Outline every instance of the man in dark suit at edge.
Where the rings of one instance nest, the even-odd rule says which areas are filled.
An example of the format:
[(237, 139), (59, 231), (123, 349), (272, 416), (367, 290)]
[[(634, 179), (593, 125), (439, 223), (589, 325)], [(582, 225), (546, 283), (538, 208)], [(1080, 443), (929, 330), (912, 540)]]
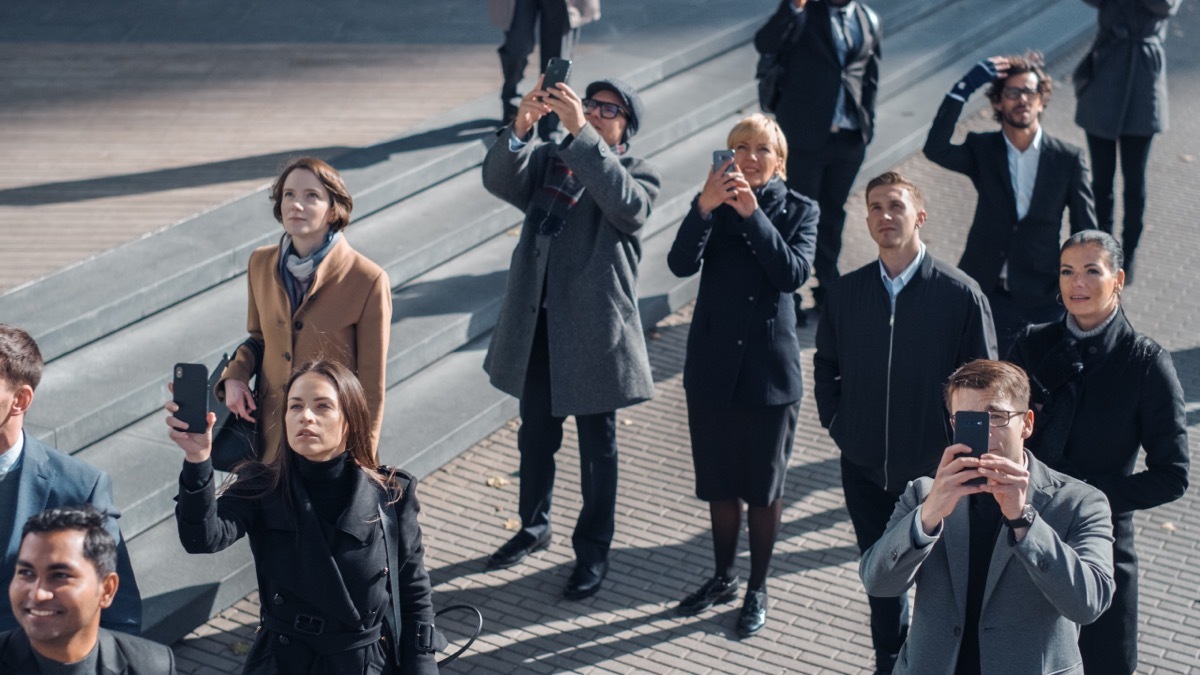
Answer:
[[(820, 284), (812, 290), (819, 307), (828, 286), (840, 276), (837, 266), (845, 220), (845, 205), (873, 135), (879, 69), (881, 33), (877, 14), (863, 3), (851, 0), (783, 0), (778, 10), (755, 35), (755, 47), (761, 54), (778, 53), (784, 70), (776, 117), (792, 151), (787, 162), (788, 187), (819, 202), (820, 215), (814, 273)], [(806, 323), (796, 295), (798, 323)]]
[[(1000, 357), (1006, 355), (1017, 334), (1027, 325), (1058, 320), (1064, 315), (1061, 303), (1056, 300), (1059, 251), (1064, 210), (1069, 209), (1071, 233), (1097, 228), (1088, 167), (1081, 149), (1044, 133), (1039, 120), (1052, 92), (1052, 79), (1043, 71), (1040, 54), (1030, 53), (1023, 56), (995, 56), (979, 62), (948, 92), (934, 120), (924, 148), (925, 157), (942, 167), (968, 176), (977, 190), (976, 210), (959, 267), (977, 282), (989, 300), (995, 323)], [(1001, 131), (969, 134), (961, 145), (951, 144), (951, 136), (967, 99), (977, 88), (990, 83), (988, 95)]]
[[(36, 343), (25, 330), (0, 324), (0, 514), (6, 514), (0, 521), (0, 546), (4, 547), (0, 567), (0, 586), (7, 588), (13, 574), (15, 561), (21, 542), (21, 526), (32, 515), (51, 507), (88, 504), (107, 516), (105, 527), (117, 543), (117, 571), (121, 580), (120, 588), (112, 605), (104, 610), (101, 624), (104, 628), (135, 634), (140, 633), (142, 614), (141, 597), (117, 522), (120, 513), (113, 502), (111, 480), (105, 472), (46, 445), (23, 430), (24, 418), (34, 399), (34, 392), (41, 379), (43, 359)], [(16, 628), (17, 624), (7, 606), (0, 602), (0, 631)]]

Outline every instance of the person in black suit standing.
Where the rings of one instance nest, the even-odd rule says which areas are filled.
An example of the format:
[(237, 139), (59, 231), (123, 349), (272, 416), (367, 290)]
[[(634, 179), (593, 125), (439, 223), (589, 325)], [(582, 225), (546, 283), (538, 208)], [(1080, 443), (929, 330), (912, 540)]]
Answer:
[[(821, 285), (814, 289), (814, 297), (819, 306), (829, 285), (840, 276), (837, 265), (842, 243), (846, 202), (873, 136), (881, 41), (878, 15), (863, 3), (850, 0), (783, 0), (778, 10), (755, 35), (755, 48), (762, 54), (778, 54), (784, 71), (776, 116), (792, 150), (787, 162), (788, 187), (817, 201), (820, 211), (814, 273)], [(804, 321), (802, 312), (797, 312), (798, 320)]]
[(752, 569), (737, 629), (741, 638), (755, 634), (766, 624), (766, 576), (780, 522), (784, 484), (795, 433), (802, 388), (800, 356), (791, 296), (809, 277), (817, 233), (817, 204), (784, 186), (787, 143), (778, 125), (757, 113), (737, 122), (726, 140), (735, 160), (711, 169), (703, 189), (679, 229), (667, 261), (672, 272), (682, 278), (701, 271), (700, 288), (688, 341), (684, 378), (698, 498), (709, 502), (714, 548), (715, 575), (680, 603), (675, 612), (690, 617), (737, 595), (736, 552), (742, 517), (742, 501), (747, 504)]
[[(993, 57), (979, 62), (947, 93), (932, 125), (923, 150), (927, 158), (945, 168), (968, 176), (977, 190), (976, 210), (959, 267), (977, 282), (989, 300), (995, 324), (1000, 355), (1006, 355), (1018, 333), (1028, 325), (1060, 320), (1064, 309), (1057, 300), (1058, 254), (1064, 210), (1069, 209), (1071, 233), (1097, 227), (1087, 163), (1081, 149), (1044, 133), (1039, 120), (1052, 92), (1052, 79), (1043, 71), (1040, 55), (1029, 53), (1023, 56)], [(951, 136), (967, 99), (977, 88), (990, 83), (988, 95), (1001, 131), (968, 134), (963, 144), (951, 144)]]
[(100, 628), (102, 610), (113, 604), (121, 581), (117, 572), (117, 542), (105, 528), (106, 515), (89, 505), (50, 508), (30, 517), (21, 528), (21, 545), (16, 556), (15, 573), (8, 589), (11, 608), (20, 628), (0, 633), (0, 672), (28, 675), (40, 673), (97, 673), (102, 665), (103, 672), (124, 675), (172, 675), (176, 672), (173, 653), (168, 647), (134, 636)]

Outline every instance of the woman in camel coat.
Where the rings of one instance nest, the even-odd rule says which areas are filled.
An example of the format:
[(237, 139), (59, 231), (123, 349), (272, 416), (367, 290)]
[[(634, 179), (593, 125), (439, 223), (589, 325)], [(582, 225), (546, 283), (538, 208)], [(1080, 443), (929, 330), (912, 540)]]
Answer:
[(247, 384), (260, 365), (249, 348), (240, 347), (216, 386), (231, 411), (245, 419), (259, 419), (259, 449), (263, 461), (270, 462), (284, 437), (278, 425), (284, 400), (282, 389), (296, 365), (319, 358), (339, 361), (356, 374), (364, 389), (369, 411), (372, 448), (377, 446), (383, 413), (386, 362), (392, 309), (390, 282), (385, 271), (352, 248), (341, 233), (348, 223), (353, 202), (337, 170), (315, 158), (299, 158), (288, 163), (270, 189), (276, 218), (286, 230), (279, 244), (256, 249), (249, 261), (247, 328), (251, 338), (262, 346), (262, 363), (254, 397)]

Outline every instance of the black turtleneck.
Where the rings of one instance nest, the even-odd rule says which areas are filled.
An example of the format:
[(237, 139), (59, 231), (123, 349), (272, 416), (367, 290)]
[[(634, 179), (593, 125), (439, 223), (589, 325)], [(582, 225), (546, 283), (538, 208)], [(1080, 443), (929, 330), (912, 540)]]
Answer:
[(353, 473), (356, 467), (350, 460), (349, 453), (344, 453), (330, 460), (319, 462), (309, 460), (293, 452), (293, 464), (319, 519), (325, 525), (336, 526), (341, 515), (348, 505), (355, 483)]

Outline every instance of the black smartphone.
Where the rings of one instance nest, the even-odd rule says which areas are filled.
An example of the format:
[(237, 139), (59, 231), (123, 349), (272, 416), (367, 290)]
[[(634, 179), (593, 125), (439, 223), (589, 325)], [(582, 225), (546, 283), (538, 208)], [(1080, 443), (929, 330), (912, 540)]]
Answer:
[[(973, 411), (960, 411), (955, 415), (954, 436), (954, 442), (966, 445), (971, 449), (970, 456), (975, 457), (980, 457), (987, 452), (989, 441), (989, 430), (990, 426), (989, 413)], [(964, 485), (984, 485), (988, 480), (984, 477), (980, 476), (966, 481)]]
[(542, 84), (542, 89), (551, 92), (555, 91), (557, 83), (564, 83), (568, 81), (572, 64), (571, 60), (554, 57), (549, 60), (546, 67)]
[(726, 168), (725, 173), (734, 173), (737, 169), (736, 165), (733, 163), (734, 153), (732, 150), (718, 150), (713, 152), (713, 163), (712, 172), (718, 172), (726, 162), (730, 162), (729, 166)]
[(188, 425), (187, 431), (191, 433), (204, 433), (207, 426), (207, 415), (209, 411), (208, 370), (204, 364), (178, 363), (174, 365), (173, 392), (173, 401), (180, 407), (173, 415)]

